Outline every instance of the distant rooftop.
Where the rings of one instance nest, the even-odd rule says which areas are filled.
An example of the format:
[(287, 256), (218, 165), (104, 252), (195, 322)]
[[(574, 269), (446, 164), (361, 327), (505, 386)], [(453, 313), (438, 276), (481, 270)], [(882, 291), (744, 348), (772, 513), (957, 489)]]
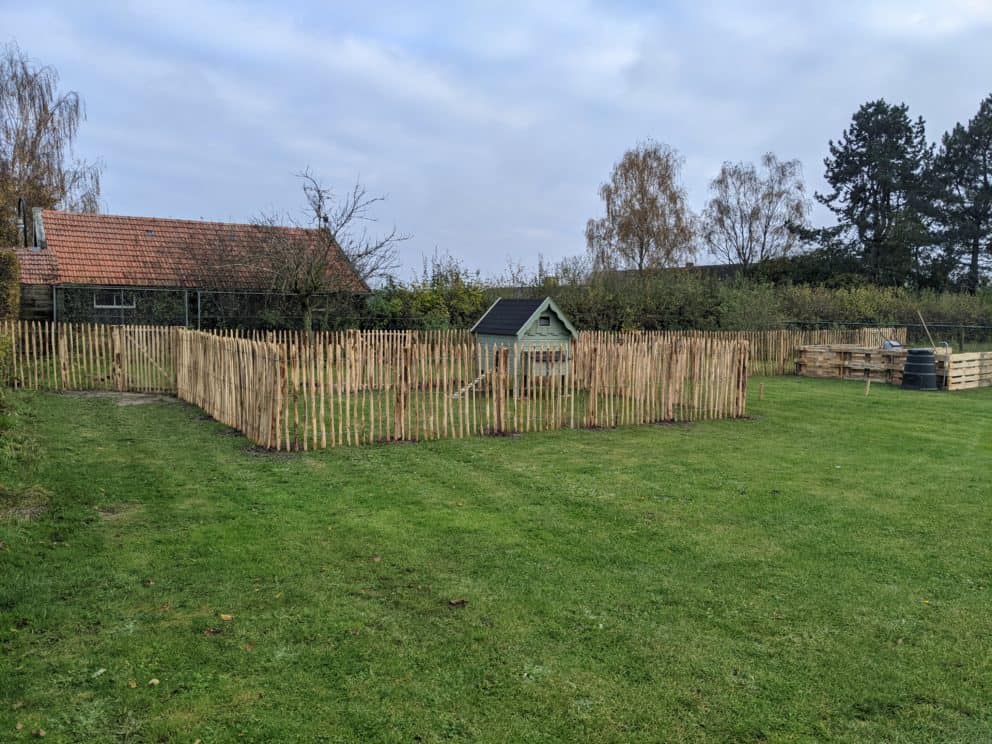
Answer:
[[(262, 241), (271, 240), (273, 230), (288, 237), (306, 240), (316, 235), (315, 231), (291, 227), (261, 227), (253, 225), (189, 220), (72, 213), (52, 210), (41, 210), (43, 246), (15, 249), (22, 266), (22, 284), (73, 284), (163, 287), (210, 288), (222, 264), (226, 283), (243, 288), (257, 288), (264, 282), (250, 262), (236, 262), (239, 251), (249, 255)], [(369, 290), (341, 252), (333, 268), (341, 277), (342, 288), (360, 291)]]

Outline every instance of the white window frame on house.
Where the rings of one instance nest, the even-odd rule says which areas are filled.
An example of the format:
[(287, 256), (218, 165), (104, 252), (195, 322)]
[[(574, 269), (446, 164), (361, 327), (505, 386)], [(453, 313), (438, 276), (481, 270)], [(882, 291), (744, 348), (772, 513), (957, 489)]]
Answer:
[[(94, 309), (102, 309), (123, 310), (136, 308), (136, 301), (134, 293), (121, 289), (102, 289), (100, 290), (94, 290), (93, 299), (93, 305)], [(113, 297), (112, 305), (98, 300), (106, 300), (109, 295)], [(105, 296), (100, 297), (101, 294)]]

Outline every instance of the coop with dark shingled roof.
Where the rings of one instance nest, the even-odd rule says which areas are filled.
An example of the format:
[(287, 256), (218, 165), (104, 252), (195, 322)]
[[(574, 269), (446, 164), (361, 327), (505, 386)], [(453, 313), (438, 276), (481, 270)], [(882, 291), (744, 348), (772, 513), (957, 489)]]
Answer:
[(507, 362), (514, 378), (525, 377), (544, 377), (567, 374), (571, 356), (572, 341), (578, 338), (578, 333), (565, 314), (549, 296), (543, 299), (497, 299), (471, 330), (488, 359), (490, 368), (500, 349), (507, 349)]

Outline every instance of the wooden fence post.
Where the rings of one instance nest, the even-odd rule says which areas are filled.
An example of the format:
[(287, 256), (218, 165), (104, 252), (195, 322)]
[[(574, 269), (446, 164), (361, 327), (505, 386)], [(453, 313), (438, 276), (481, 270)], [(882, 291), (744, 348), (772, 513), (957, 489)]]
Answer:
[(59, 363), (58, 389), (65, 390), (69, 388), (69, 372), (68, 345), (66, 333), (66, 327), (63, 323), (57, 326), (55, 339), (57, 346), (57, 351)]
[(116, 389), (119, 393), (124, 391), (124, 372), (122, 360), (122, 348), (121, 329), (118, 325), (111, 328), (113, 371)]

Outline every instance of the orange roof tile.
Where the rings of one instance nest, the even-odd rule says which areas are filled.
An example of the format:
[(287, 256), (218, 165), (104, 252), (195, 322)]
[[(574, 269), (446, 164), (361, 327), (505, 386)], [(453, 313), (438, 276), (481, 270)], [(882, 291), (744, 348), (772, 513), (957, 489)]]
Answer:
[[(274, 228), (204, 221), (71, 213), (44, 209), (42, 217), (46, 247), (33, 255), (52, 254), (48, 268), (55, 268), (55, 281), (32, 281), (37, 277), (48, 277), (40, 267), (21, 272), (25, 283), (79, 284), (158, 287), (268, 289), (268, 282), (250, 260), (239, 265), (236, 259), (239, 255), (250, 256), (274, 235), (294, 239), (306, 239), (316, 235), (315, 231), (282, 227)], [(339, 250), (335, 265), (343, 289), (360, 292), (369, 290)]]
[(30, 248), (17, 247), (12, 250), (17, 256), (20, 269), (20, 283), (27, 284), (42, 284), (47, 285), (56, 283), (57, 277), (57, 267), (53, 254), (49, 251), (41, 251)]

